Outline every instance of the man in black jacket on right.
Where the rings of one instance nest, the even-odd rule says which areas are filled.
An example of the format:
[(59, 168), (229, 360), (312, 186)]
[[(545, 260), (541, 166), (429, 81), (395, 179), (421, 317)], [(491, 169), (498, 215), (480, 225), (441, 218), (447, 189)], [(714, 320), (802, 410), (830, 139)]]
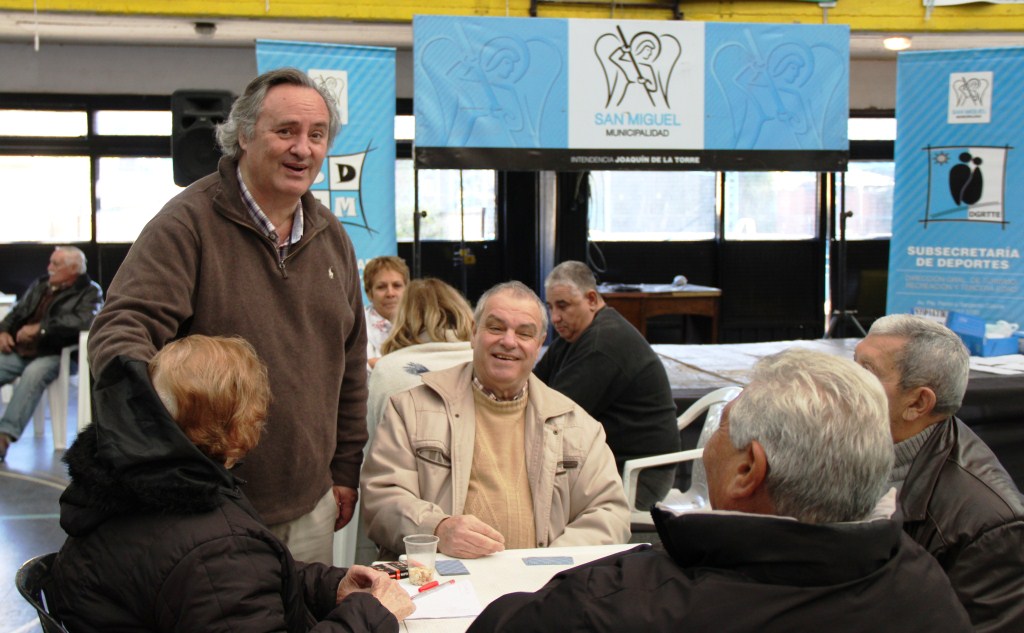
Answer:
[(1016, 485), (987, 445), (954, 415), (960, 407), (966, 390), (969, 368), (968, 351), (958, 336), (945, 326), (921, 317), (902, 314), (886, 316), (874, 322), (866, 338), (858, 344), (854, 358), (878, 377), (888, 395), (891, 432), (895, 447), (895, 464), (890, 482), (899, 489), (899, 503), (907, 533), (929, 551), (945, 570), (976, 631), (1018, 633), (1024, 630), (1024, 502)]
[(678, 515), (657, 506), (652, 510), (665, 553), (645, 546), (562, 572), (537, 593), (511, 593), (491, 603), (470, 627), (469, 633), (552, 632), (665, 633), (681, 631), (782, 632), (804, 631), (932, 633), (970, 630), (970, 622), (937, 562), (903, 532), (895, 511), (895, 492), (887, 485), (893, 462), (884, 391), (871, 374), (846, 359), (796, 348), (764, 359), (756, 365), (750, 385), (723, 410), (722, 423), (703, 450), (712, 510)]

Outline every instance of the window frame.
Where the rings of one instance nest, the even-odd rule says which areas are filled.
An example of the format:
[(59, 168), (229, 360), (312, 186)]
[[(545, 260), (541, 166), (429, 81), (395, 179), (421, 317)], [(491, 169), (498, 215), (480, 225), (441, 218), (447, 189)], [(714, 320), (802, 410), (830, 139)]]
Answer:
[[(170, 111), (171, 95), (109, 95), (2, 93), (0, 97), (0, 109), (24, 110), (85, 111), (87, 116), (87, 133), (85, 137), (66, 137), (0, 136), (0, 155), (11, 156), (84, 156), (89, 159), (90, 187), (90, 243), (97, 243), (97, 191), (98, 165), (100, 157), (148, 157), (169, 158), (171, 154), (171, 129), (166, 136), (100, 135), (95, 132), (95, 112), (103, 110)], [(39, 243), (50, 243), (48, 239), (38, 239)]]

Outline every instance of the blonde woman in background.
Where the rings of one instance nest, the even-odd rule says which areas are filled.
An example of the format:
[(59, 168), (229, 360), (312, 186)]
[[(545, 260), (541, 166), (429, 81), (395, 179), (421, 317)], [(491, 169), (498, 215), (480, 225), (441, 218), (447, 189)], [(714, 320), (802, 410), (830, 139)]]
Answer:
[(371, 433), (379, 420), (388, 399), (392, 394), (421, 384), (420, 376), (424, 373), (454, 366), (472, 360), (472, 351), (469, 343), (472, 333), (473, 319), (471, 306), (458, 290), (438, 279), (426, 278), (412, 281), (406, 289), (395, 319), (391, 334), (381, 347), (383, 354), (370, 378), (369, 387), (367, 426)]

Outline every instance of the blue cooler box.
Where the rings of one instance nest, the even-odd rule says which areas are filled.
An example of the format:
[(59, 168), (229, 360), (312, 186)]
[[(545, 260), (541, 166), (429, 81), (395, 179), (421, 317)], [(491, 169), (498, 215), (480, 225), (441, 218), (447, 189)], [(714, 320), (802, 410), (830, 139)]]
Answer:
[(1019, 338), (1015, 336), (991, 339), (985, 337), (985, 319), (963, 313), (951, 312), (947, 315), (946, 326), (959, 335), (967, 347), (971, 355), (984, 357), (1005, 355), (1019, 353)]

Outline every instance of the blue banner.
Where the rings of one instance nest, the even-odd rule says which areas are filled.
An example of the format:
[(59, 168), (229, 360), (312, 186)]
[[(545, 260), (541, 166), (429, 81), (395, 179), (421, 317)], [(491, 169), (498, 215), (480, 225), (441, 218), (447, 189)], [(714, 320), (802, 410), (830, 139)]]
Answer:
[(259, 40), (256, 49), (259, 74), (282, 66), (298, 68), (329, 89), (337, 101), (342, 127), (322, 166), (321, 173), (310, 189), (344, 225), (354, 244), (361, 271), (365, 262), (377, 256), (397, 254), (395, 226), (395, 147), (394, 124), (396, 99), (395, 84), (395, 49), (385, 48)]
[(538, 19), (419, 16), (414, 17), (414, 62), (417, 165), (421, 167), (524, 169), (808, 169), (820, 171), (845, 169), (848, 147), (849, 27), (837, 25), (736, 24), (672, 21)]
[(1020, 287), (1024, 271), (1019, 253), (1024, 243), (1024, 224), (1019, 215), (1024, 196), (1024, 172), (1015, 154), (1024, 143), (1024, 115), (1020, 107), (1024, 90), (1024, 49), (979, 49), (899, 54), (898, 63), (897, 109), (898, 135), (895, 150), (895, 191), (887, 311), (894, 314), (914, 312), (942, 319), (950, 310), (993, 320), (1024, 322), (1024, 296)]

